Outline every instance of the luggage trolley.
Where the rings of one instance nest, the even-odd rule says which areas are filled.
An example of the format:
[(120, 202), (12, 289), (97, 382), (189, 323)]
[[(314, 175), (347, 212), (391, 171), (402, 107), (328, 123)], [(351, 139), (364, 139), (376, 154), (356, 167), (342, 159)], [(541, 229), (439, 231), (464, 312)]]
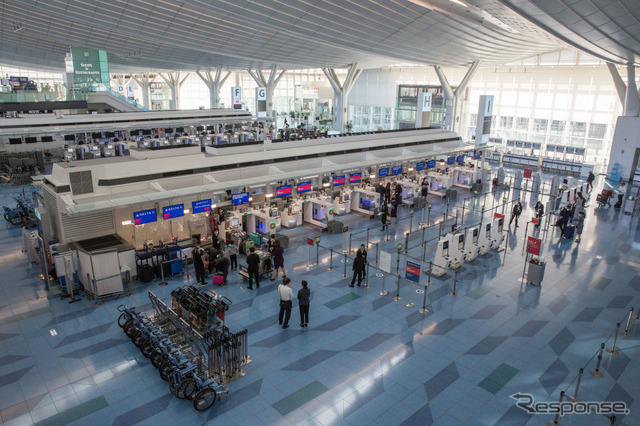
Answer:
[[(270, 254), (266, 251), (261, 249), (256, 249), (255, 252), (259, 256), (260, 260), (259, 269), (259, 276), (263, 277), (268, 275), (272, 270), (272, 265), (271, 258)], [(238, 262), (238, 272), (244, 279), (249, 280), (248, 267), (246, 258), (242, 261)]]

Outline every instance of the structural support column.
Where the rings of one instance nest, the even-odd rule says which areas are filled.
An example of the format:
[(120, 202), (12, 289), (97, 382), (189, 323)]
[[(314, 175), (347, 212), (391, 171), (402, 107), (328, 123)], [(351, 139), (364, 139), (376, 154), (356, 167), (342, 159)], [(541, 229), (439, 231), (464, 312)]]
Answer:
[(255, 70), (257, 71), (248, 70), (249, 75), (251, 76), (259, 87), (265, 87), (267, 90), (267, 118), (272, 119), (273, 100), (273, 96), (274, 90), (277, 86), (279, 82), (286, 72), (286, 70), (281, 71), (278, 75), (277, 69), (277, 65), (273, 65), (271, 68), (270, 73), (268, 78), (265, 78), (264, 74), (262, 70)]
[(220, 100), (220, 94), (219, 96), (220, 89), (227, 79), (231, 74), (231, 72), (227, 71), (223, 78), (222, 75), (222, 67), (217, 67), (214, 75), (209, 71), (204, 72), (204, 74), (199, 71), (200, 70), (196, 71), (197, 74), (203, 81), (208, 88), (210, 93), (210, 108), (219, 108)]
[(138, 84), (142, 91), (142, 102), (144, 107), (151, 110), (150, 99), (150, 84), (151, 80), (148, 73), (147, 74), (143, 74), (141, 78), (134, 75), (132, 75), (132, 79)]
[(622, 116), (628, 116), (635, 117), (640, 116), (640, 94), (638, 91), (635, 81), (635, 67), (633, 63), (627, 64), (627, 84), (624, 83), (615, 64), (607, 62), (607, 66), (611, 75), (620, 101), (623, 106), (623, 111)]
[(172, 99), (170, 105), (170, 109), (175, 110), (180, 109), (180, 88), (185, 81), (188, 77), (190, 73), (186, 73), (185, 77), (180, 80), (180, 71), (173, 72), (175, 73), (170, 73), (166, 76), (162, 74), (163, 73), (158, 74), (166, 83), (170, 88), (172, 93)]
[(348, 96), (355, 82), (362, 70), (358, 68), (358, 64), (353, 62), (349, 67), (347, 76), (343, 84), (341, 84), (333, 68), (322, 68), (323, 72), (329, 81), (334, 91), (334, 109), (333, 128), (341, 133), (344, 133), (346, 121)]
[(480, 64), (480, 60), (475, 60), (467, 71), (458, 87), (454, 90), (449, 83), (440, 66), (434, 66), (434, 69), (440, 81), (443, 91), (444, 97), (443, 101), (444, 116), (444, 129), (452, 131), (452, 132), (456, 130), (458, 118), (458, 104), (459, 96), (466, 88), (469, 82), (478, 69)]

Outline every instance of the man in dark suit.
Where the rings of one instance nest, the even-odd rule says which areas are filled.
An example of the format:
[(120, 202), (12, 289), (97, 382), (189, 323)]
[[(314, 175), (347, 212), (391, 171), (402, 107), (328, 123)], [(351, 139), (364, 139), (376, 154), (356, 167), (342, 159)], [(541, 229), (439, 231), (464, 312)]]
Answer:
[(249, 283), (248, 289), (253, 290), (253, 280), (255, 277), (256, 284), (256, 288), (260, 288), (259, 281), (259, 268), (260, 260), (259, 255), (255, 252), (255, 248), (251, 246), (250, 251), (251, 252), (247, 255), (247, 259), (246, 259), (248, 267)]

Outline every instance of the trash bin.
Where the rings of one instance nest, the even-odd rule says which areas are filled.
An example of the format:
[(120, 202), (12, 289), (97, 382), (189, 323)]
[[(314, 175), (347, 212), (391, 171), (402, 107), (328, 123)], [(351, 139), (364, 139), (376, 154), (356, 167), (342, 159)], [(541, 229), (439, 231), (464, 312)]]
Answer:
[(545, 262), (540, 262), (535, 260), (529, 261), (529, 267), (527, 273), (527, 281), (532, 284), (540, 286), (544, 277), (544, 273), (546, 264)]

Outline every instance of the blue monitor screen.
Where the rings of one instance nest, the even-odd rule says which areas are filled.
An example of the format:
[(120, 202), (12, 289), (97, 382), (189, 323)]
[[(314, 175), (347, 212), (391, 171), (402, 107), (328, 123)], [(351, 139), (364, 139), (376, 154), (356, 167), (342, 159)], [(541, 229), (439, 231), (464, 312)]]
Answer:
[(343, 176), (338, 176), (334, 177), (332, 183), (334, 187), (338, 186), (342, 186), (345, 185), (345, 175), (341, 175)]
[(180, 205), (175, 205), (164, 207), (163, 208), (163, 219), (166, 219), (165, 220), (184, 216), (184, 204), (178, 204)]
[(420, 171), (425, 169), (425, 162), (418, 162), (416, 166), (416, 171)]
[(243, 193), (233, 194), (232, 197), (232, 202), (233, 206), (241, 205), (250, 203), (249, 202), (249, 195), (248, 191)]
[(211, 199), (207, 199), (203, 200), (192, 202), (192, 214), (207, 212), (211, 210)]
[(354, 173), (350, 174), (350, 183), (357, 183), (361, 182), (362, 176), (360, 172), (356, 173)]
[(292, 193), (292, 187), (291, 185), (287, 185), (285, 186), (277, 187), (276, 190), (276, 196), (277, 198), (290, 196)]
[(435, 168), (436, 164), (436, 160), (429, 160), (427, 163), (427, 169), (430, 169)]
[(474, 159), (481, 159), (481, 153), (477, 152), (479, 153), (474, 153)]
[(149, 210), (134, 212), (134, 221), (135, 225), (142, 225), (147, 223), (156, 222), (157, 218), (156, 209), (151, 209)]
[(392, 174), (394, 175), (398, 175), (402, 173), (402, 166), (394, 166), (392, 169)]
[(455, 157), (448, 157), (447, 162), (448, 165), (453, 165), (455, 161)]
[(389, 172), (389, 168), (382, 168), (380, 169), (379, 170), (379, 177), (383, 177), (387, 176)]
[(302, 182), (298, 183), (297, 188), (297, 192), (298, 194), (307, 192), (311, 191), (312, 187), (312, 185), (311, 181), (307, 181), (309, 182)]
[(456, 158), (456, 162), (459, 163), (463, 163), (464, 161), (465, 156), (464, 155), (460, 155)]

